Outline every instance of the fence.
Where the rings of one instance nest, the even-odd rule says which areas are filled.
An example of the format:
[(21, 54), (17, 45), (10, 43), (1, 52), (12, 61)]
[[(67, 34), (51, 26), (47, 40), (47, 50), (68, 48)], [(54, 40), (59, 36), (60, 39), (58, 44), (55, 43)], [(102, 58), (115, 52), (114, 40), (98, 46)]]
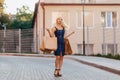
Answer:
[[(93, 31), (93, 29), (90, 29), (88, 26), (86, 29), (86, 46), (85, 44), (86, 48), (85, 49), (87, 54), (91, 54), (95, 52), (93, 51), (96, 51), (103, 54), (114, 54), (112, 55), (120, 54), (120, 29), (117, 27), (110, 28), (100, 27), (102, 28), (97, 30), (96, 28), (96, 31)], [(82, 46), (80, 45), (77, 46), (81, 47), (81, 51), (82, 50)]]
[[(86, 30), (85, 32), (86, 36), (85, 34), (86, 39), (85, 37), (86, 45), (85, 44), (86, 48), (86, 54), (90, 54), (94, 53), (98, 52), (96, 53), (109, 54), (107, 53), (116, 54), (120, 54), (120, 29), (118, 27), (109, 29), (102, 27), (103, 28), (96, 30), (98, 31), (93, 31), (93, 29), (90, 29), (89, 27), (84, 30)], [(34, 40), (33, 37), (33, 29), (16, 29), (10, 30), (6, 29), (8, 30), (0, 30), (0, 53), (5, 53), (5, 52), (9, 53), (13, 53), (17, 52), (22, 53), (32, 53), (35, 47), (33, 41)], [(77, 44), (78, 48), (78, 53), (81, 53), (82, 55), (82, 51), (83, 49), (82, 44)]]
[(29, 52), (27, 53), (31, 52), (29, 53), (33, 52), (33, 29), (14, 29), (10, 30), (0, 30), (0, 52), (6, 53), (4, 52), (10, 53), (15, 52), (13, 53), (17, 52), (15, 53), (20, 52)]

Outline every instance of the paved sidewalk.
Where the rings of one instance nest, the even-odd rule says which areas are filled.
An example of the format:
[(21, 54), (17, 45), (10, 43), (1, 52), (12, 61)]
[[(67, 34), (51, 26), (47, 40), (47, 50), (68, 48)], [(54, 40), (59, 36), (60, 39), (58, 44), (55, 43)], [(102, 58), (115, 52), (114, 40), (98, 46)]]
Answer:
[(111, 59), (98, 57), (86, 56), (70, 56), (66, 58), (71, 59), (80, 63), (91, 66), (96, 68), (110, 72), (115, 74), (120, 75), (120, 69), (119, 71), (120, 67), (120, 61), (119, 60), (115, 60)]
[(109, 59), (107, 58), (98, 57), (86, 56), (66, 56), (69, 57), (74, 58), (80, 60), (92, 63), (100, 65), (114, 69), (119, 70), (120, 72), (120, 60)]

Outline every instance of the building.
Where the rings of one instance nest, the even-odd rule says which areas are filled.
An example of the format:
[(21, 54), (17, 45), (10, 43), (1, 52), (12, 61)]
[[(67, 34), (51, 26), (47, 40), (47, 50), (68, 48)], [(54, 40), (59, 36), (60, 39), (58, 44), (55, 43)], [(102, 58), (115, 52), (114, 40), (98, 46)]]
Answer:
[(16, 19), (16, 15), (14, 14), (9, 13), (9, 19), (12, 21)]
[(3, 13), (4, 8), (3, 10), (3, 8), (4, 0), (0, 0), (0, 14)]
[[(46, 32), (45, 27), (51, 27), (55, 21), (55, 20), (58, 16), (62, 16), (64, 20), (70, 27), (69, 31), (67, 32), (70, 33), (71, 31), (75, 31), (75, 34), (69, 37), (69, 38), (72, 48), (74, 54), (83, 54), (83, 36), (85, 40), (85, 54), (88, 55), (101, 53), (99, 54), (109, 54), (107, 53), (116, 54), (120, 54), (120, 12), (120, 0), (84, 0), (86, 1), (80, 0), (40, 0), (36, 6), (35, 14), (34, 19), (34, 43), (35, 41), (34, 47), (35, 45), (34, 50), (36, 52), (40, 52), (40, 50), (39, 49), (43, 34), (44, 35), (48, 35), (47, 30)], [(84, 29), (83, 27), (84, 25)]]

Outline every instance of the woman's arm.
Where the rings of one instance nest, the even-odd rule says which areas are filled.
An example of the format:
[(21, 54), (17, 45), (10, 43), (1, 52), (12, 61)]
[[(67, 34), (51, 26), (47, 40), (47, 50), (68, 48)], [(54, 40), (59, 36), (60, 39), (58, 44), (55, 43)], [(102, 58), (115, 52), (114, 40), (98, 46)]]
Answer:
[(70, 36), (76, 32), (74, 31), (69, 34), (65, 35), (64, 39), (65, 38), (66, 38)]
[(50, 37), (54, 37), (54, 33), (56, 29), (54, 27), (51, 29), (47, 28), (46, 30), (47, 30), (50, 36)]

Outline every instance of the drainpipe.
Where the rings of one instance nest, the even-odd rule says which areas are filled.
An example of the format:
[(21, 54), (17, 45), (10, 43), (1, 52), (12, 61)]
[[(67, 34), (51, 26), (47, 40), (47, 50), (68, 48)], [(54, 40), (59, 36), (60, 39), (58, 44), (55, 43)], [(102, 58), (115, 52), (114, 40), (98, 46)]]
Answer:
[(38, 53), (39, 51), (38, 46), (39, 48), (38, 42), (39, 44), (38, 40), (39, 42), (38, 38), (39, 34), (38, 36), (38, 30), (37, 32), (38, 28), (38, 11), (39, 7), (38, 9), (40, 2), (40, 0), (39, 1), (37, 7), (36, 20), (35, 18), (36, 25), (35, 23), (36, 27), (36, 31), (35, 29), (36, 35), (36, 42), (35, 46), (36, 44), (35, 52)]
[(45, 11), (44, 2), (41, 3), (41, 4), (43, 11), (43, 36), (45, 36)]

